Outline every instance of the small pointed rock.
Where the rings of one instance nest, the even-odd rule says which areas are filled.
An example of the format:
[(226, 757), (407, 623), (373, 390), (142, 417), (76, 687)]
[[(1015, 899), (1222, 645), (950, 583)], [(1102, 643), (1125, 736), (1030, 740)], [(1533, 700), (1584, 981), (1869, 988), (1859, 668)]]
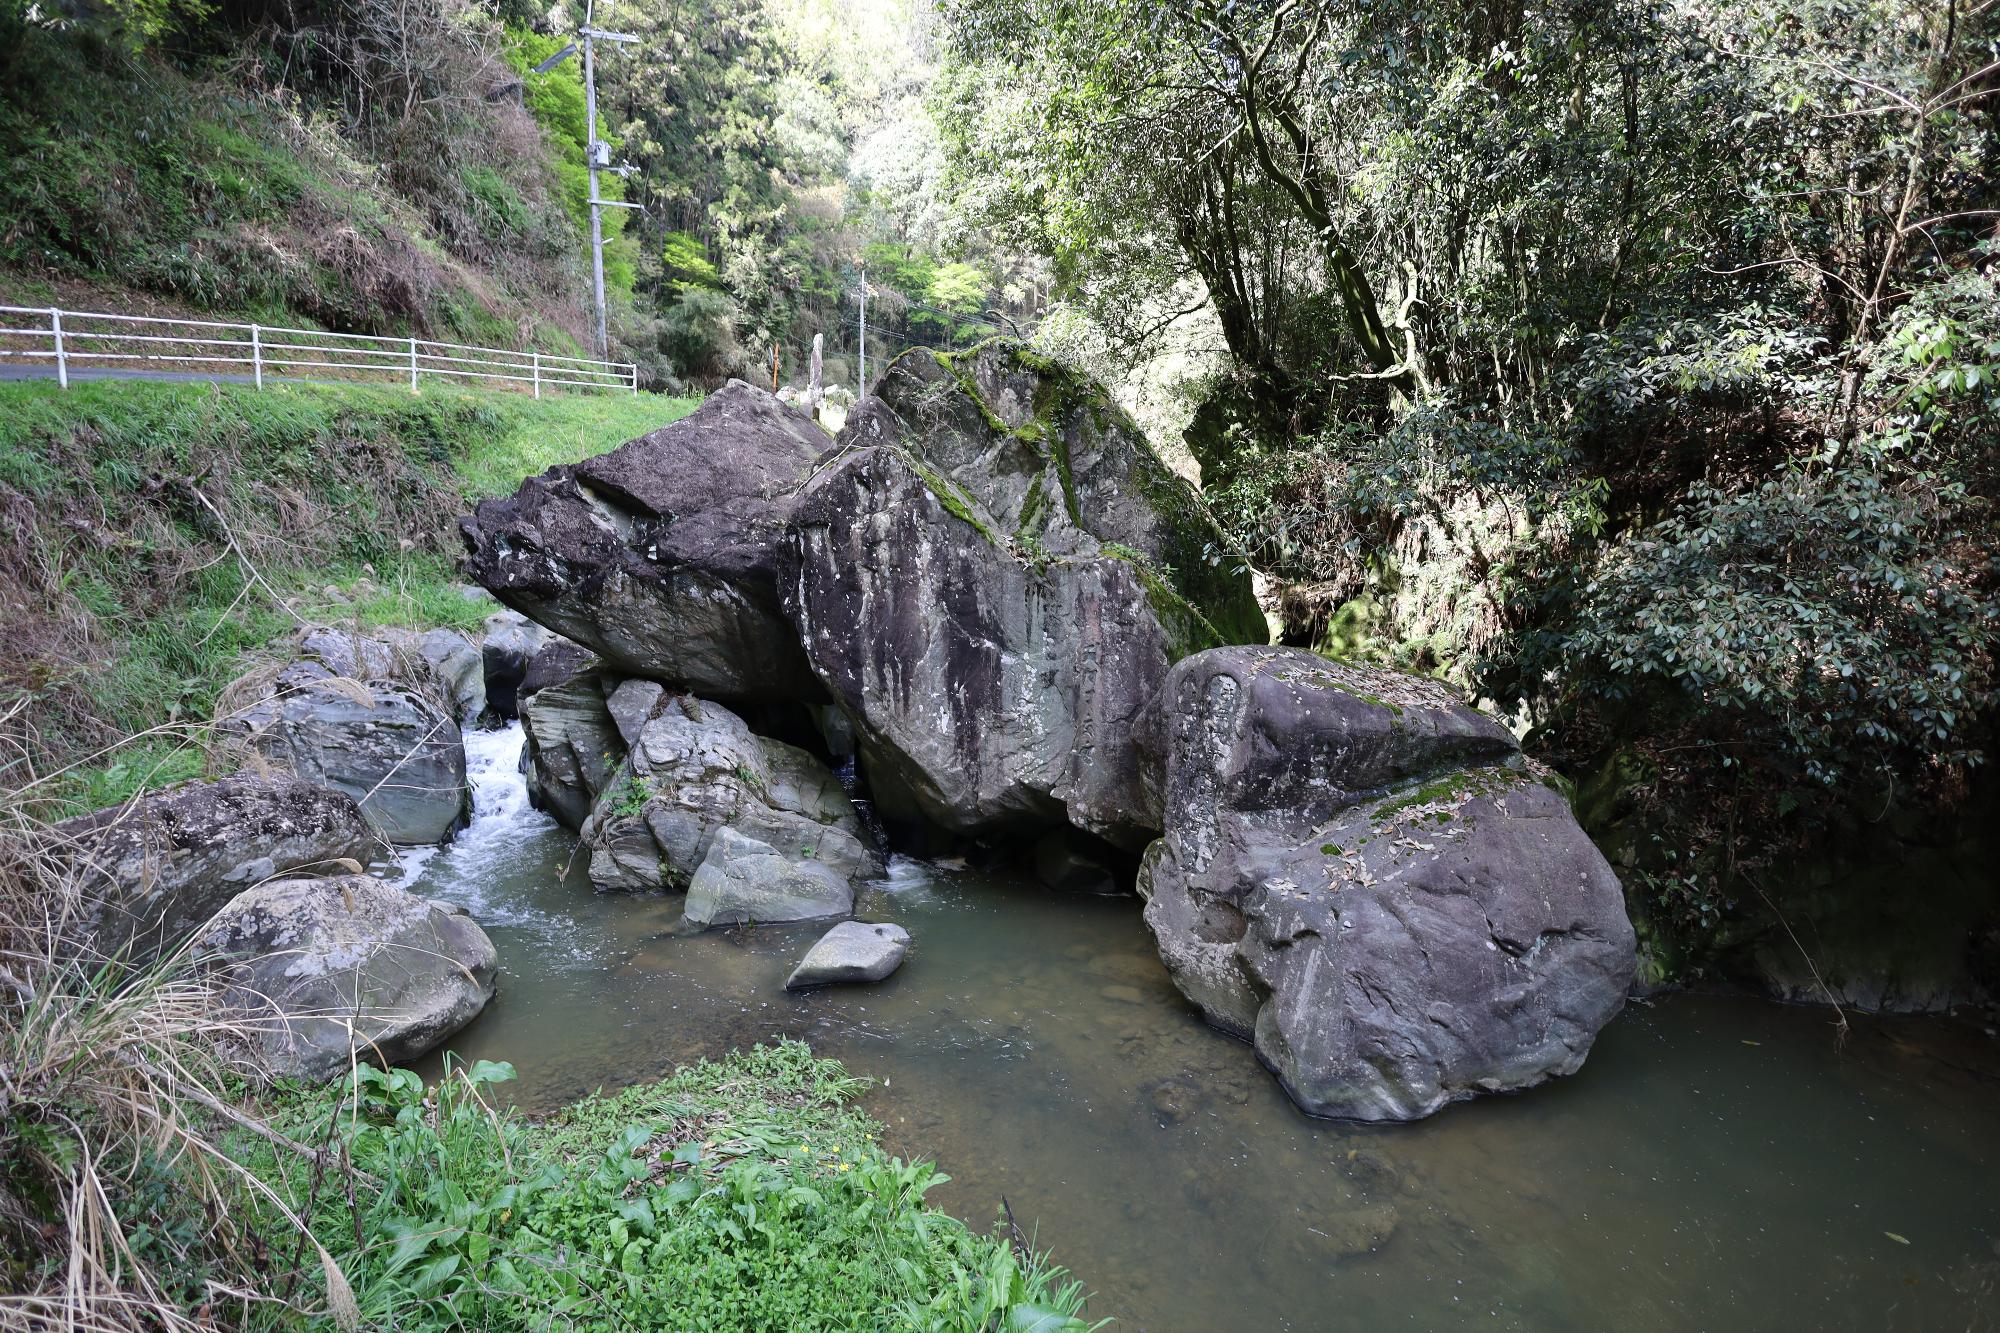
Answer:
[(815, 944), (785, 982), (787, 990), (798, 990), (836, 983), (881, 981), (895, 971), (906, 955), (909, 941), (908, 931), (894, 924), (847, 921), (835, 926)]

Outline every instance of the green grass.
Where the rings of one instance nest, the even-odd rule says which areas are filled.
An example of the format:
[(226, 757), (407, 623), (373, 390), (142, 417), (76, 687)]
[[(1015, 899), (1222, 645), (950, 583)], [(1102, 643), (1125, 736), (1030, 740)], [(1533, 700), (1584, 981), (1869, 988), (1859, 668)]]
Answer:
[[(165, 724), (206, 721), (220, 690), (264, 648), (303, 621), (473, 629), (493, 606), (460, 594), (455, 520), (479, 499), (509, 492), (528, 474), (593, 455), (689, 413), (695, 401), (644, 395), (580, 395), (535, 399), (525, 394), (364, 386), (224, 386), (133, 382), (89, 382), (65, 391), (48, 382), (0, 384), (0, 502), (15, 491), (23, 503), (7, 507), (13, 550), (0, 561), (0, 603), (23, 608), (0, 662), (0, 704), (27, 696), (42, 769)], [(123, 757), (91, 762), (67, 781), (63, 803), (74, 807), (118, 786), (107, 775)]]
[(923, 1195), (946, 1179), (930, 1164), (893, 1159), (876, 1144), (877, 1125), (853, 1104), (865, 1084), (795, 1041), (684, 1068), (663, 1080), (587, 1100), (540, 1125), (498, 1109), (489, 1094), (512, 1070), (485, 1061), (428, 1089), (414, 1073), (363, 1068), (356, 1082), (296, 1096), (283, 1115), (284, 1128), (301, 1140), (340, 1137), (359, 1175), (351, 1207), (344, 1186), (317, 1180), (310, 1164), (246, 1141), (244, 1155), (308, 1221), (350, 1282), (363, 1325), (403, 1329), (762, 1330), (1080, 1330), (1081, 1289), (1044, 1259), (924, 1206)]

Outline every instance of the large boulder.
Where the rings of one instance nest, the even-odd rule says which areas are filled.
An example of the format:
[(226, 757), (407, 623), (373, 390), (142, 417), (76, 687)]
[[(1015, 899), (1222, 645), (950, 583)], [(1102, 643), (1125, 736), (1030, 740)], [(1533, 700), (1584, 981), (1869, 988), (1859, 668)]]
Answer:
[(779, 600), (782, 539), (794, 494), (831, 440), (816, 425), (763, 391), (733, 380), (688, 417), (600, 456), (528, 479), (513, 497), (484, 501), (463, 524), (468, 574), (508, 605), (593, 650), (620, 673), (678, 683), (703, 696), (734, 700), (786, 700), (821, 696)]
[(1216, 1025), (1249, 1039), (1299, 1105), (1315, 1114), (1376, 1120), (1418, 1118), (1464, 1096), (1526, 1087), (1580, 1067), (1598, 1030), (1619, 1011), (1632, 979), (1636, 944), (1616, 877), (1572, 817), (1564, 797), (1518, 765), (1506, 731), (1421, 678), (1336, 665), (1296, 649), (1233, 649), (1200, 654), (1176, 666), (1162, 694), (1152, 743), (1163, 751), (1165, 835), (1148, 850), (1139, 874), (1146, 916), (1175, 984)]
[(607, 707), (605, 682), (592, 663), (558, 683), (543, 686), (523, 701), (520, 714), (525, 737), (522, 764), (531, 803), (573, 830), (581, 828), (597, 801), (616, 775), (627, 748)]
[(239, 892), (274, 876), (364, 867), (386, 850), (351, 796), (289, 776), (241, 773), (215, 781), (184, 784), (55, 825), (53, 847), (72, 867), (83, 892), (81, 925), (88, 946), (96, 955), (144, 964), (192, 935)]
[(798, 573), (784, 588), (807, 655), (828, 692), (853, 721), (873, 795), (888, 814), (920, 816), (957, 833), (981, 834), (1067, 822), (1134, 847), (1159, 825), (1134, 741), (1140, 716), (1176, 659), (1200, 648), (1267, 637), (1245, 570), (1191, 488), (1159, 462), (1131, 421), (1099, 389), (1010, 343), (994, 342), (955, 357), (915, 350), (898, 359), (845, 425), (838, 452), (804, 489), (792, 518)]
[(822, 861), (802, 857), (724, 827), (717, 831), (703, 860), (690, 880), (684, 911), (685, 921), (702, 926), (794, 921), (847, 915), (853, 908), (854, 890), (848, 878)]
[(803, 750), (754, 734), (740, 716), (719, 704), (683, 694), (658, 702), (582, 830), (592, 883), (601, 890), (640, 891), (687, 888), (720, 829), (731, 829), (788, 859), (809, 862), (847, 881), (881, 875), (882, 859), (867, 838), (845, 790), (824, 764)]
[(368, 875), (277, 881), (244, 891), (217, 913), (197, 941), (216, 966), (227, 1015), (250, 1032), (259, 1061), (273, 1074), (321, 1081), (346, 1069), (352, 1059), (395, 1065), (428, 1052), (475, 1018), (495, 994), (497, 952), (483, 930), (459, 910), (414, 896)]
[(353, 680), (305, 660), (286, 670), (267, 697), (224, 718), (221, 728), (271, 763), (319, 785), (332, 787), (353, 797), (371, 823), (397, 845), (429, 845), (444, 841), (465, 821), (470, 802), (463, 737), (458, 721), (425, 691), (397, 680)]

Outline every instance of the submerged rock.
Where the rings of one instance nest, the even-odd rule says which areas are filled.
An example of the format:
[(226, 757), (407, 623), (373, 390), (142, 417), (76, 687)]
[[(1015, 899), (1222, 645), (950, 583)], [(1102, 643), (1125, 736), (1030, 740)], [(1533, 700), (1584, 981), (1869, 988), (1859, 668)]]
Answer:
[(311, 663), (298, 663), (279, 678), (274, 694), (222, 720), (222, 728), (272, 763), (311, 782), (343, 791), (358, 801), (365, 817), (392, 842), (402, 846), (441, 843), (464, 822), (470, 803), (463, 738), (458, 722), (424, 691), (392, 680), (360, 680), (328, 674)]
[(607, 705), (601, 675), (589, 666), (559, 683), (547, 685), (526, 698), (520, 710), (524, 737), (522, 764), (530, 802), (572, 830), (582, 829), (596, 802), (615, 778), (626, 751)]
[(1138, 719), (1176, 657), (1210, 645), (1265, 637), (1251, 588), (1197, 495), (1158, 460), (1131, 422), (1097, 389), (1011, 344), (993, 343), (957, 357), (914, 351), (898, 359), (841, 432), (842, 453), (807, 484), (792, 519), (798, 571), (785, 594), (815, 672), (853, 722), (872, 792), (883, 808), (968, 835), (1067, 822), (1133, 846), (1156, 824), (1133, 741)]
[(700, 926), (792, 921), (845, 915), (853, 910), (854, 890), (846, 877), (823, 862), (777, 851), (770, 845), (723, 826), (710, 841), (708, 851), (689, 882), (684, 919)]
[(1508, 755), (1509, 735), (1426, 680), (1335, 665), (1296, 649), (1237, 650), (1201, 654), (1176, 667), (1162, 700), (1167, 834), (1146, 853), (1140, 876), (1146, 918), (1176, 985), (1215, 1025), (1249, 1038), (1298, 1104), (1316, 1114), (1379, 1120), (1421, 1118), (1458, 1097), (1529, 1086), (1580, 1067), (1598, 1030), (1618, 1012), (1632, 977), (1635, 943), (1617, 880), (1556, 792), (1516, 768), (1461, 766)]
[(323, 1081), (347, 1069), (351, 1059), (387, 1064), (406, 1062), (434, 1048), (477, 1016), (494, 995), (497, 955), (485, 932), (461, 912), (407, 893), (365, 874), (331, 878), (277, 881), (242, 892), (217, 914), (198, 939), (203, 950), (216, 960), (228, 1017), (251, 1030), (253, 1048), (270, 1074)]
[(593, 650), (622, 673), (676, 683), (704, 695), (734, 700), (788, 700), (820, 696), (779, 598), (782, 540), (794, 494), (830, 440), (816, 425), (763, 391), (733, 380), (689, 417), (580, 464), (558, 467), (525, 482), (513, 497), (485, 501), (461, 525), (468, 551), (466, 572), (508, 605)]
[(119, 956), (140, 966), (194, 934), (234, 897), (255, 883), (289, 873), (362, 868), (386, 849), (350, 795), (288, 776), (241, 773), (215, 781), (183, 784), (118, 806), (61, 822), (53, 829), (53, 849), (70, 863), (83, 890), (83, 927), (91, 949), (106, 959)]
[(866, 838), (847, 793), (826, 766), (805, 751), (755, 734), (737, 714), (719, 704), (681, 695), (660, 703), (582, 829), (592, 881), (597, 888), (636, 891), (686, 888), (706, 857), (719, 830), (732, 829), (790, 859), (809, 862), (845, 880), (881, 875), (883, 861)]
[(894, 924), (848, 921), (831, 928), (808, 952), (784, 983), (788, 991), (842, 983), (871, 983), (885, 979), (901, 965), (909, 945), (908, 931)]

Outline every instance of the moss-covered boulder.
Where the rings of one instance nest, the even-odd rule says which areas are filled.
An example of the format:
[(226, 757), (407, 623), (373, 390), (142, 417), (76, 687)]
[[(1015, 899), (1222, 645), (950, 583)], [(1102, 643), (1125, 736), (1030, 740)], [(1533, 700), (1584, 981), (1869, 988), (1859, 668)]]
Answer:
[(1100, 388), (1012, 343), (995, 341), (955, 356), (915, 350), (898, 359), (850, 417), (834, 455), (805, 488), (792, 514), (797, 573), (786, 585), (787, 604), (820, 682), (853, 720), (870, 783), (883, 809), (973, 835), (1065, 822), (1137, 847), (1158, 824), (1136, 740), (1139, 719), (1175, 660), (1208, 647), (1267, 637), (1245, 568), (1191, 487), (1170, 472)]

